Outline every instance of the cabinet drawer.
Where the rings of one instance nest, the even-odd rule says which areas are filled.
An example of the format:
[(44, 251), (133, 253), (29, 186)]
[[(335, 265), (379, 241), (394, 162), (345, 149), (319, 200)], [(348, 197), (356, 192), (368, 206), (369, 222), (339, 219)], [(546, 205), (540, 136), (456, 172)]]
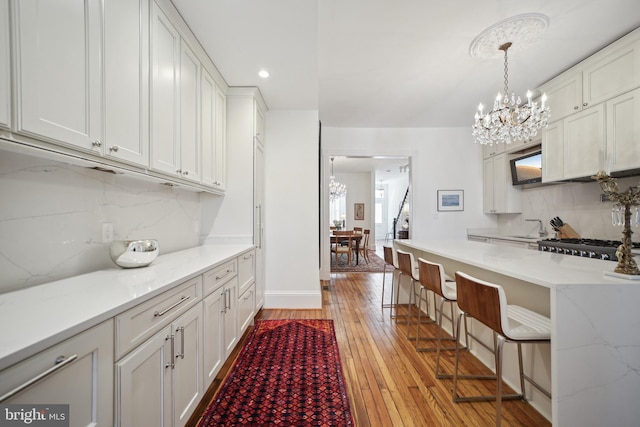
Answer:
[(239, 294), (243, 294), (255, 280), (255, 250), (238, 256), (238, 274), (240, 287)]
[(237, 260), (234, 259), (208, 271), (203, 274), (204, 287), (203, 293), (205, 296), (209, 294), (221, 285), (227, 282), (237, 275)]
[(133, 348), (141, 344), (161, 328), (199, 302), (201, 297), (202, 276), (198, 276), (131, 309), (116, 317), (116, 360), (121, 357)]
[(113, 321), (109, 320), (103, 323), (72, 337), (17, 364), (0, 372), (0, 403), (5, 404), (31, 404), (35, 405), (54, 404), (69, 404), (70, 427), (91, 425), (102, 426), (113, 425)]

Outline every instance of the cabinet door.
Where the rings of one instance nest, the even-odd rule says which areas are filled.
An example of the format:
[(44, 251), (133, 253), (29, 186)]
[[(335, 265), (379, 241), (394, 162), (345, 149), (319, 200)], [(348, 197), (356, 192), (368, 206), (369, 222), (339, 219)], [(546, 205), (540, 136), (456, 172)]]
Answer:
[(250, 287), (255, 280), (255, 251), (252, 251), (238, 257), (238, 273), (240, 288), (239, 293), (242, 294)]
[(559, 77), (542, 86), (539, 91), (546, 93), (551, 116), (549, 121), (554, 122), (564, 118), (582, 109), (582, 73), (579, 71), (571, 71), (566, 74)]
[(148, 426), (167, 427), (172, 426), (172, 407), (171, 403), (172, 389), (172, 365), (174, 361), (171, 356), (172, 346), (175, 339), (171, 327), (166, 327), (116, 364), (116, 425), (125, 426)]
[(49, 0), (23, 0), (11, 3), (16, 9), (17, 64), (18, 100), (18, 131), (25, 134), (39, 136), (54, 142), (91, 151), (99, 143), (102, 136), (101, 124), (102, 120), (101, 103), (102, 85), (101, 81), (102, 29), (100, 2), (94, 1), (57, 2)]
[(226, 186), (227, 164), (226, 147), (227, 149), (226, 134), (226, 96), (222, 90), (216, 86), (216, 97), (215, 118), (216, 122), (215, 129), (216, 133), (215, 140), (215, 181), (214, 183), (218, 189), (225, 190)]
[(202, 184), (209, 186), (214, 187), (215, 177), (216, 157), (215, 147), (216, 123), (215, 119), (216, 109), (216, 86), (213, 79), (206, 69), (201, 69), (200, 96), (200, 120), (202, 156)]
[(226, 308), (224, 316), (224, 332), (223, 334), (224, 340), (225, 358), (229, 356), (236, 344), (238, 339), (237, 299), (237, 279), (235, 279), (229, 284), (225, 285)]
[(496, 156), (493, 159), (493, 182), (494, 206), (495, 212), (501, 213), (504, 212), (508, 212), (507, 205), (507, 196), (506, 192), (507, 190), (506, 186), (511, 187), (511, 183), (507, 184), (508, 173), (507, 168), (507, 161), (504, 153)]
[(10, 56), (9, 33), (9, 25), (8, 0), (0, 0), (0, 128), (4, 128), (8, 129), (10, 126), (10, 116), (11, 106), (10, 102), (11, 98), (10, 93)]
[(260, 142), (264, 144), (265, 122), (264, 112), (261, 109), (257, 101), (254, 101), (254, 127), (255, 125), (254, 134), (256, 139)]
[(583, 71), (583, 106), (591, 106), (633, 89), (640, 86), (640, 45), (637, 40), (621, 40), (614, 44), (595, 54), (586, 61)]
[(493, 171), (493, 158), (488, 158), (483, 160), (483, 207), (485, 213), (495, 213), (494, 200), (494, 187), (493, 180), (494, 182)]
[(562, 180), (564, 176), (564, 121), (558, 121), (551, 124), (543, 130), (542, 145), (542, 166), (543, 182), (552, 182)]
[(199, 97), (200, 63), (196, 55), (183, 39), (181, 43), (180, 66), (180, 155), (180, 174), (183, 178), (191, 181), (200, 182), (201, 178), (201, 152), (199, 124)]
[(238, 314), (240, 327), (239, 331), (239, 335), (242, 335), (247, 328), (252, 324), (255, 313), (255, 284), (252, 283), (248, 290), (241, 295), (238, 301)]
[(255, 253), (255, 270), (256, 292), (256, 309), (261, 308), (264, 304), (264, 246), (264, 174), (264, 148), (260, 143), (255, 143), (255, 158), (254, 165), (255, 169), (254, 176), (254, 195), (255, 199), (254, 204), (255, 209), (254, 214), (254, 245), (256, 246)]
[(151, 129), (151, 167), (156, 170), (165, 172), (172, 175), (177, 175), (180, 168), (179, 123), (179, 91), (180, 35), (154, 1), (152, 10), (151, 49)]
[(640, 89), (635, 90), (615, 98), (606, 103), (607, 137), (607, 156), (611, 159), (611, 171), (619, 171), (631, 169), (640, 168)]
[(149, 94), (148, 90), (149, 80), (149, 0), (111, 0), (104, 3), (104, 30), (105, 34), (104, 51), (104, 97), (105, 113), (103, 150), (105, 154), (114, 158), (147, 167), (149, 163), (149, 110), (148, 106)]
[(576, 114), (565, 119), (564, 128), (564, 179), (587, 177), (594, 174), (598, 171), (605, 148), (604, 117), (604, 104), (599, 105), (586, 109)]
[(173, 374), (173, 380), (174, 426), (179, 427), (185, 425), (202, 398), (203, 391), (202, 358), (202, 305), (198, 304), (174, 322), (173, 331), (175, 338), (174, 342), (175, 368)]
[(225, 356), (223, 349), (223, 338), (224, 304), (226, 293), (223, 286), (203, 300), (203, 357), (204, 367), (205, 389), (209, 386), (222, 366)]
[(113, 426), (113, 322), (108, 321), (38, 354), (12, 367), (0, 372), (0, 396), (15, 389), (44, 372), (54, 369), (50, 374), (34, 384), (6, 400), (2, 404), (69, 404), (70, 426)]

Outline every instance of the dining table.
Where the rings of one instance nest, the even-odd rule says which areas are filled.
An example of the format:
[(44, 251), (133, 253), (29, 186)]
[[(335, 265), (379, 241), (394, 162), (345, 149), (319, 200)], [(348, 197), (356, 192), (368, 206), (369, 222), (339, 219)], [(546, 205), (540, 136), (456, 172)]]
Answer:
[(362, 233), (341, 234), (337, 234), (331, 233), (330, 236), (330, 241), (333, 241), (334, 238), (337, 238), (342, 241), (352, 240), (355, 244), (356, 265), (359, 265), (359, 248), (360, 242), (364, 236)]

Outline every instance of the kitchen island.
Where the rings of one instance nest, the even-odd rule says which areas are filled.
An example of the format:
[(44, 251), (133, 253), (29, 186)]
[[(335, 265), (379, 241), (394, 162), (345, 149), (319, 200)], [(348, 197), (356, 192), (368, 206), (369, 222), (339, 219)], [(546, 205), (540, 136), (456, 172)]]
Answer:
[[(548, 357), (542, 347), (537, 348), (533, 360), (526, 363), (525, 370), (534, 370), (534, 378), (544, 377), (547, 359), (550, 355), (551, 411), (552, 424), (558, 426), (636, 426), (640, 417), (640, 407), (637, 403), (637, 397), (640, 393), (640, 335), (636, 332), (640, 324), (640, 315), (637, 308), (640, 297), (640, 282), (603, 276), (603, 271), (614, 271), (615, 262), (592, 259), (464, 240), (427, 242), (411, 240), (394, 241), (395, 248), (412, 252), (415, 256), (442, 263), (447, 273), (454, 275), (457, 270), (464, 271), (479, 278), (502, 285), (505, 289), (509, 303), (521, 305), (549, 316), (552, 324), (552, 340)], [(534, 395), (533, 404), (545, 414), (544, 402)], [(505, 363), (514, 357), (506, 352)]]

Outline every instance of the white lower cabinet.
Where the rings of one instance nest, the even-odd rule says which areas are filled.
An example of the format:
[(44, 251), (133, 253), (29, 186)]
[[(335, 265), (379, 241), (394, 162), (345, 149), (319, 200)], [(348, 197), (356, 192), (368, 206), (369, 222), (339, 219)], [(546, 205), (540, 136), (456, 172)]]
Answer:
[(69, 422), (71, 427), (88, 426), (113, 426), (113, 321), (109, 320), (48, 349), (7, 369), (0, 372), (0, 404), (69, 404)]
[(202, 357), (202, 307), (199, 303), (116, 363), (116, 406), (118, 426), (181, 426), (185, 425), (203, 395)]
[(242, 335), (252, 323), (255, 315), (256, 303), (256, 287), (255, 282), (238, 298), (238, 316), (239, 320), (238, 322), (240, 326), (239, 334)]
[(234, 348), (238, 340), (236, 312), (237, 312), (236, 301), (237, 277), (221, 286), (204, 299), (203, 307), (204, 329), (203, 347), (204, 353), (203, 359), (204, 363), (205, 386), (210, 385), (226, 359)]

